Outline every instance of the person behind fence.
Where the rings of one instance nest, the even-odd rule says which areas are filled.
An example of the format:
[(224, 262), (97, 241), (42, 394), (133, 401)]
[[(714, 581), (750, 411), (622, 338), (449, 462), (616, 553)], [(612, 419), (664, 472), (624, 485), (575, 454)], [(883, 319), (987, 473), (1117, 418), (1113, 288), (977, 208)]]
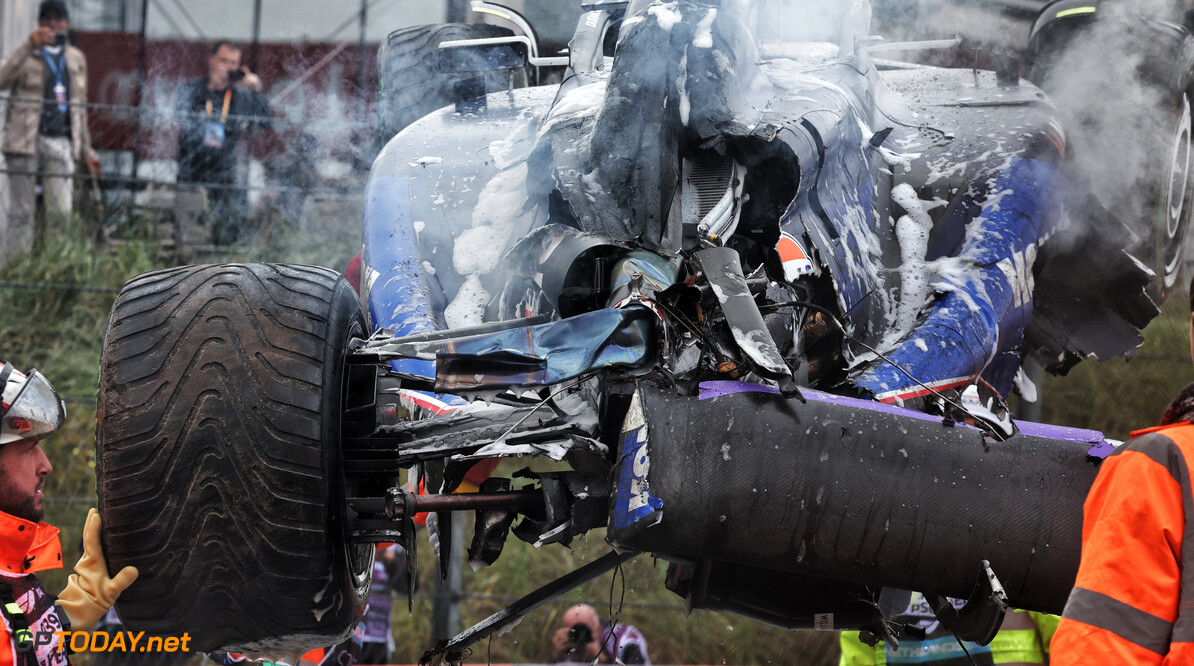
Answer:
[(83, 52), (68, 42), (69, 14), (62, 0), (43, 0), (38, 13), (39, 27), (0, 61), (0, 90), (10, 94), (3, 130), (3, 149), (8, 178), (9, 200), (0, 221), (5, 243), (0, 249), (0, 264), (6, 252), (11, 257), (31, 250), (34, 234), (33, 224), (36, 201), (35, 174), (42, 174), (42, 185), (47, 222), (55, 228), (66, 229), (72, 213), (73, 179), (77, 161), (83, 161), (90, 173), (99, 174), (99, 157), (93, 149), (87, 121), (87, 63)]
[(0, 619), (0, 664), (15, 664), (20, 666), (69, 664), (69, 645), (62, 645), (63, 631), (91, 629), (139, 574), (135, 567), (126, 567), (110, 578), (100, 542), (101, 516), (92, 508), (88, 513), (83, 533), (84, 551), (64, 589), (56, 598), (46, 592), (35, 574), (62, 567), (62, 554), (57, 528), (43, 522), (45, 512), (43, 491), (46, 478), (53, 468), (40, 442), (55, 433), (65, 422), (65, 405), (46, 378), (35, 370), (25, 374), (0, 359), (0, 534)]
[(611, 627), (603, 625), (595, 609), (588, 604), (577, 604), (568, 609), (564, 614), (561, 627), (554, 632), (551, 639), (549, 663), (593, 663), (594, 659), (599, 663), (620, 663), (630, 665), (650, 665), (645, 637), (634, 626), (619, 623)]
[(268, 101), (262, 93), (262, 80), (241, 63), (241, 51), (235, 44), (220, 40), (211, 46), (207, 62), (208, 71), (205, 77), (185, 82), (177, 92), (174, 105), (180, 124), (178, 144), (178, 182), (195, 184), (205, 188), (210, 218), (213, 222), (212, 237), (218, 243), (234, 242), (247, 211), (247, 198), (245, 192), (237, 187), (237, 146), (241, 137), (251, 126), (265, 125), (271, 114)]

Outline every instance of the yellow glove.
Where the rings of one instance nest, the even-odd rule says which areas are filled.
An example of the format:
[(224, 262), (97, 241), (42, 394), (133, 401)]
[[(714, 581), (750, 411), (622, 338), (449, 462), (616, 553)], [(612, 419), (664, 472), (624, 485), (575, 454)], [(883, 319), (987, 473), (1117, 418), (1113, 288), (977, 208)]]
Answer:
[(66, 587), (58, 596), (58, 604), (66, 613), (74, 629), (91, 629), (108, 610), (124, 590), (135, 581), (139, 573), (135, 567), (126, 566), (113, 578), (109, 578), (100, 540), (101, 520), (96, 509), (92, 508), (88, 513), (83, 533), (84, 553), (75, 566), (75, 573), (70, 576)]

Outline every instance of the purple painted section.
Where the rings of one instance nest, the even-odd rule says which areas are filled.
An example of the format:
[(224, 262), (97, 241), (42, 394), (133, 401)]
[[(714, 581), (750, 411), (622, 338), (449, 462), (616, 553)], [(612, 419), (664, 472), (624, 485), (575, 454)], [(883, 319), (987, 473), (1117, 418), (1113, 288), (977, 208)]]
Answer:
[(1091, 445), (1087, 452), (1087, 455), (1095, 458), (1104, 459), (1109, 455), (1116, 450), (1116, 447), (1106, 440), (1102, 440)]
[(620, 661), (627, 656), (627, 651), (633, 646), (642, 658), (641, 662), (636, 660), (630, 663), (640, 663), (646, 666), (653, 666), (648, 656), (648, 647), (645, 638), (637, 628), (631, 625), (617, 624), (612, 629), (607, 626), (603, 628), (602, 645), (607, 652), (612, 652)]
[(1090, 444), (1105, 442), (1105, 437), (1102, 432), (1041, 423), (1017, 421), (1017, 425), (1021, 433), (1046, 438)]
[[(1104, 458), (1116, 449), (1103, 433), (1097, 431), (1024, 421), (1016, 421), (1020, 434), (1031, 436), (1090, 445), (1088, 455), (1098, 458)], [(872, 401), (826, 393), (802, 387), (801, 392), (806, 399), (824, 403), (831, 403), (921, 420), (943, 422), (942, 418), (921, 412)], [(764, 393), (778, 395), (780, 391), (773, 387), (737, 381), (707, 381), (700, 384), (698, 398), (702, 400), (740, 393)], [(973, 427), (960, 423), (954, 423), (954, 427)]]
[(704, 381), (699, 384), (699, 399), (701, 400), (739, 393), (755, 392), (779, 395), (780, 391), (774, 387), (735, 381)]
[(1091, 445), (1086, 454), (1092, 457), (1103, 459), (1115, 450), (1115, 446), (1100, 431), (1066, 427), (1057, 425), (1029, 422), (1016, 422), (1020, 432), (1027, 435)]
[[(916, 419), (941, 423), (944, 419), (921, 412), (874, 401), (826, 393), (802, 387), (800, 392), (806, 399), (818, 402), (836, 404)], [(779, 390), (773, 387), (735, 381), (701, 381), (698, 398), (702, 400), (739, 393), (755, 392), (759, 393), (780, 394)], [(960, 423), (954, 423), (959, 427), (971, 427)]]

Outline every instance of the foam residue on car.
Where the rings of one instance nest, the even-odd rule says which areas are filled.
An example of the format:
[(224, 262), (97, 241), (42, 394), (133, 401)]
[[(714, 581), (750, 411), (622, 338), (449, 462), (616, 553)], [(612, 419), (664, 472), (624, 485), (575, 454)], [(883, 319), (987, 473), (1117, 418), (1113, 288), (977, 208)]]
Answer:
[(485, 311), (491, 297), (482, 284), (480, 276), (493, 272), (498, 266), (505, 251), (505, 242), (510, 239), (514, 221), (526, 204), (526, 177), (528, 168), (525, 161), (499, 173), (486, 184), (473, 211), (472, 227), (464, 231), (455, 238), (453, 250), (453, 269), (465, 280), (443, 313), (449, 328), (467, 327), (483, 323)]
[(932, 273), (925, 262), (933, 223), (929, 210), (946, 204), (942, 200), (923, 201), (909, 183), (900, 183), (891, 190), (892, 200), (907, 212), (893, 223), (901, 254), (901, 263), (899, 271), (901, 294), (895, 302), (895, 325), (892, 332), (900, 338), (913, 327), (917, 316), (928, 299)]
[(717, 9), (711, 8), (707, 12), (704, 18), (698, 23), (693, 41), (693, 47), (709, 49), (713, 47), (712, 26), (713, 22), (717, 15)]
[(608, 74), (596, 74), (601, 77), (595, 82), (573, 88), (563, 95), (554, 103), (544, 119), (538, 131), (538, 135), (542, 136), (550, 131), (558, 125), (594, 116), (600, 111), (602, 102), (605, 96), (608, 79)]
[(655, 18), (661, 29), (665, 31), (670, 31), (672, 27), (683, 19), (676, 2), (654, 5), (648, 9), (648, 14)]

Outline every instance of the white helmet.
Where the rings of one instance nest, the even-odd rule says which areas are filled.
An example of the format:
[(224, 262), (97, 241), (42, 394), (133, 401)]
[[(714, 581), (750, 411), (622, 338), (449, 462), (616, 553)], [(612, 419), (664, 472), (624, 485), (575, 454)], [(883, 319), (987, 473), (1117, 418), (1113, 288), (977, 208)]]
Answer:
[(62, 426), (65, 420), (65, 406), (58, 394), (41, 373), (34, 369), (27, 375), (19, 371), (10, 363), (0, 361), (0, 446), (28, 439), (41, 438), (52, 434)]

